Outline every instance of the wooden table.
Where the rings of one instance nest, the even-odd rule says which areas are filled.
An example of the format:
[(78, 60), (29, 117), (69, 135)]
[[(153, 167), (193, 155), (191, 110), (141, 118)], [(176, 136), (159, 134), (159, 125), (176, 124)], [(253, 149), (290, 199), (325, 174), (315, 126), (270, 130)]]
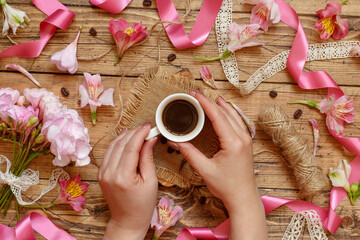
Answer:
[[(34, 59), (16, 58), (0, 59), (0, 87), (11, 87), (21, 90), (35, 87), (31, 82), (19, 73), (3, 70), (6, 63), (17, 63), (29, 70), (42, 85), (60, 97), (61, 102), (78, 111), (89, 130), (92, 145), (96, 144), (93, 154), (94, 161), (100, 164), (105, 147), (112, 138), (111, 134), (102, 139), (105, 134), (111, 132), (117, 121), (121, 110), (119, 94), (126, 104), (130, 90), (147, 68), (157, 64), (157, 56), (156, 36), (161, 28), (157, 27), (153, 35), (143, 44), (128, 50), (119, 64), (114, 66), (114, 50), (99, 60), (93, 61), (80, 61), (78, 71), (73, 75), (58, 71), (56, 67), (49, 62), (49, 55), (62, 49), (75, 38), (79, 25), (84, 25), (78, 47), (78, 56), (82, 57), (97, 56), (116, 45), (107, 27), (110, 19), (123, 18), (132, 23), (141, 21), (149, 28), (159, 20), (155, 0), (150, 7), (143, 7), (142, 0), (134, 0), (121, 14), (113, 15), (91, 5), (88, 0), (64, 0), (60, 1), (77, 15), (67, 31), (58, 30), (45, 48), (42, 55)], [(285, 104), (293, 100), (321, 100), (325, 95), (325, 91), (300, 89), (286, 70), (265, 81), (250, 95), (241, 97), (237, 90), (226, 79), (219, 62), (207, 63), (213, 73), (221, 95), (237, 104), (256, 123), (258, 115), (265, 106), (276, 103), (284, 107), (290, 116), (299, 108), (303, 110), (302, 118), (293, 121), (297, 130), (308, 138), (312, 146), (312, 131), (307, 119), (314, 118), (319, 121), (321, 137), (317, 158), (325, 175), (330, 167), (335, 167), (340, 159), (351, 160), (354, 156), (345, 150), (328, 132), (325, 126), (325, 118), (317, 111), (304, 106)], [(103, 236), (110, 213), (97, 182), (98, 167), (94, 163), (84, 167), (66, 167), (65, 170), (72, 176), (79, 173), (90, 186), (86, 196), (87, 201), (83, 211), (76, 213), (70, 206), (62, 205), (51, 208), (48, 212), (54, 220), (78, 239), (99, 239)], [(184, 217), (177, 225), (164, 233), (162, 239), (174, 239), (183, 227), (208, 227), (213, 228), (226, 219), (227, 213), (221, 201), (212, 196), (205, 186), (195, 188), (191, 194), (177, 187), (159, 187), (159, 197), (165, 194), (175, 199), (184, 209)], [(270, 27), (269, 31), (258, 38), (267, 45), (263, 47), (246, 48), (237, 52), (241, 81), (245, 81), (248, 77), (275, 55), (290, 48), (295, 32), (282, 22)], [(277, 156), (269, 154), (262, 154), (254, 157), (256, 169), (260, 171), (256, 178), (261, 194), (297, 199), (300, 195), (292, 173)], [(199, 69), (204, 63), (194, 59), (194, 55), (203, 56), (217, 56), (217, 46), (214, 28), (206, 43), (200, 47), (179, 51), (174, 48), (163, 33), (161, 40), (161, 66), (174, 73), (186, 67), (199, 82), (200, 80)], [(78, 86), (84, 81), (83, 72), (97, 73), (101, 74), (105, 88), (114, 87), (116, 107), (99, 107), (97, 126), (92, 126), (89, 107), (80, 108), (78, 102)], [(358, 59), (341, 59), (337, 60), (308, 62), (305, 67), (306, 71), (321, 70), (328, 71), (346, 94), (351, 96), (355, 101), (356, 113), (359, 114), (358, 94), (360, 89), (359, 77), (360, 71)], [(310, 44), (322, 42), (314, 28), (317, 18), (314, 11), (324, 8), (328, 1), (314, 1), (310, 0), (294, 1), (286, 0), (299, 14)], [(359, 201), (352, 207), (346, 198), (335, 211), (345, 220), (334, 236), (329, 235), (329, 239), (359, 239)], [(46, 17), (28, 0), (8, 1), (15, 7), (26, 11), (32, 22), (26, 29), (20, 29), (13, 39), (20, 43), (39, 39), (39, 23)], [(281, 238), (294, 212), (283, 206), (267, 215), (269, 239)], [(351, 0), (343, 9), (343, 17), (349, 20), (350, 32), (344, 40), (358, 40), (360, 20), (360, 0)], [(53, 168), (50, 157), (42, 157), (34, 160), (30, 167), (40, 171), (41, 183), (44, 185)], [(234, 22), (245, 24), (249, 22), (251, 7), (244, 5), (242, 0), (234, 0), (233, 15)], [(265, 149), (277, 151), (270, 138), (258, 127), (254, 143), (254, 153)], [(185, 26), (188, 33), (201, 5), (202, 0), (193, 0), (191, 6), (192, 10)], [(16, 214), (13, 204), (6, 217), (0, 219), (1, 223), (14, 227), (16, 223)], [(347, 124), (345, 132), (346, 136), (360, 136), (358, 117), (353, 124)], [(57, 197), (57, 191), (53, 190), (40, 200), (38, 204), (47, 204)], [(0, 152), (11, 158), (11, 145), (1, 142)], [(175, 5), (179, 10), (180, 15), (185, 13), (185, 1), (175, 0)], [(12, 45), (7, 39), (3, 36), (0, 40), (1, 51)], [(25, 199), (35, 196), (38, 192), (38, 188), (34, 187), (27, 191)], [(66, 87), (70, 92), (69, 97), (63, 97), (60, 92), (61, 87)], [(176, 61), (168, 62), (166, 57), (171, 53), (177, 53)], [(327, 194), (322, 200), (320, 206), (328, 207), (329, 198)], [(277, 98), (270, 98), (268, 92), (273, 89), (278, 92)], [(91, 36), (88, 32), (93, 26), (97, 31), (97, 37)], [(32, 211), (21, 209), (21, 218)], [(150, 230), (146, 238), (150, 240), (154, 230)], [(307, 235), (302, 239), (311, 239)], [(123, 73), (125, 77), (121, 80)]]

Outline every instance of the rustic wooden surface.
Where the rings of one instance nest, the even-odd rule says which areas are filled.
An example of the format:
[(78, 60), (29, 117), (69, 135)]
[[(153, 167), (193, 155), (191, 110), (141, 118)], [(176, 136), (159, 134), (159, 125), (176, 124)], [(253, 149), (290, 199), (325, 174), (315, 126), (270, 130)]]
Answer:
[[(44, 49), (44, 54), (34, 59), (18, 58), (0, 59), (0, 86), (20, 89), (36, 87), (27, 79), (18, 73), (3, 70), (6, 63), (17, 63), (29, 70), (42, 85), (60, 97), (62, 103), (77, 110), (84, 120), (89, 130), (92, 145), (96, 144), (93, 154), (94, 162), (100, 163), (105, 148), (112, 138), (111, 134), (102, 139), (105, 134), (111, 132), (117, 121), (121, 108), (119, 97), (126, 103), (130, 91), (139, 76), (149, 67), (157, 64), (156, 34), (161, 30), (159, 25), (151, 37), (143, 45), (128, 49), (118, 66), (113, 66), (114, 50), (101, 59), (94, 61), (80, 61), (78, 71), (73, 75), (58, 71), (55, 65), (50, 64), (48, 55), (62, 49), (75, 38), (79, 25), (84, 25), (78, 47), (78, 57), (97, 56), (116, 45), (108, 30), (108, 22), (112, 19), (123, 18), (132, 23), (141, 21), (149, 28), (159, 20), (155, 0), (150, 7), (143, 7), (142, 0), (134, 0), (122, 13), (115, 15), (106, 12), (91, 5), (88, 0), (62, 0), (64, 4), (77, 15), (67, 31), (58, 30)], [(316, 118), (320, 125), (321, 138), (317, 158), (325, 174), (330, 167), (335, 167), (340, 159), (351, 160), (354, 156), (345, 150), (326, 130), (324, 117), (316, 111), (303, 106), (287, 105), (286, 102), (299, 99), (320, 101), (324, 96), (325, 91), (306, 91), (299, 88), (286, 70), (265, 81), (250, 95), (241, 98), (238, 92), (226, 79), (219, 62), (207, 63), (213, 72), (220, 94), (234, 102), (256, 123), (259, 112), (267, 105), (276, 103), (284, 107), (290, 116), (299, 108), (303, 110), (302, 118), (293, 121), (299, 132), (309, 139), (309, 144), (312, 144), (312, 133), (308, 118)], [(84, 210), (78, 213), (73, 211), (71, 207), (63, 205), (50, 208), (48, 213), (56, 223), (62, 226), (78, 239), (102, 239), (110, 213), (97, 182), (98, 167), (94, 163), (85, 167), (65, 167), (70, 175), (81, 174), (82, 179), (91, 184), (86, 195), (87, 202)], [(184, 208), (184, 216), (178, 224), (164, 233), (162, 239), (174, 239), (183, 227), (215, 227), (227, 218), (227, 213), (220, 200), (212, 196), (205, 187), (196, 187), (192, 193), (177, 187), (159, 187), (159, 198), (163, 195), (169, 195)], [(242, 49), (237, 54), (241, 81), (245, 81), (250, 75), (277, 54), (290, 48), (295, 32), (282, 22), (270, 27), (269, 31), (258, 38), (267, 46)], [(274, 155), (264, 153), (254, 157), (255, 168), (261, 171), (256, 177), (261, 194), (298, 199), (299, 195), (292, 172)], [(200, 81), (199, 69), (204, 63), (194, 59), (194, 55), (203, 56), (213, 56), (217, 54), (217, 46), (214, 28), (206, 43), (200, 47), (179, 51), (174, 48), (164, 34), (161, 40), (161, 65), (171, 72), (175, 72), (187, 67), (195, 78)], [(83, 80), (83, 72), (101, 73), (105, 88), (114, 87), (116, 107), (99, 107), (98, 112), (98, 122), (95, 127), (91, 124), (89, 107), (79, 108), (77, 87)], [(355, 100), (356, 114), (360, 114), (359, 101), (360, 84), (358, 80), (360, 72), (359, 59), (341, 59), (335, 60), (310, 62), (305, 65), (306, 71), (327, 70), (343, 90)], [(335, 235), (329, 235), (329, 239), (359, 239), (360, 234), (359, 221), (359, 201), (355, 206), (351, 206), (346, 198), (335, 211), (345, 220)], [(322, 42), (314, 28), (314, 24), (317, 19), (315, 11), (325, 7), (327, 1), (314, 1), (310, 0), (294, 1), (286, 0), (298, 12), (310, 43)], [(13, 39), (18, 43), (37, 40), (39, 36), (39, 23), (46, 17), (28, 0), (8, 0), (13, 6), (25, 11), (31, 19), (30, 25), (24, 29), (20, 29)], [(269, 239), (280, 239), (294, 213), (283, 206), (267, 215)], [(360, 17), (360, 0), (351, 0), (349, 4), (344, 6), (342, 16), (350, 21), (350, 32), (344, 40), (358, 40)], [(30, 167), (40, 171), (41, 182), (43, 185), (54, 167), (50, 163), (50, 157), (44, 157), (34, 160)], [(248, 23), (251, 7), (244, 5), (242, 0), (234, 0), (233, 19), (240, 24)], [(269, 137), (258, 127), (254, 143), (254, 153), (266, 149), (277, 150)], [(191, 5), (192, 11), (185, 26), (188, 33), (201, 5), (202, 0), (193, 0)], [(16, 213), (12, 205), (6, 217), (0, 219), (1, 223), (14, 227), (16, 223)], [(346, 136), (360, 136), (359, 122), (358, 117), (355, 122), (346, 126)], [(53, 190), (38, 202), (46, 205), (57, 197), (57, 191)], [(11, 145), (1, 142), (0, 151), (11, 158)], [(179, 10), (180, 15), (185, 13), (185, 1), (175, 0), (175, 5)], [(0, 40), (0, 51), (12, 45), (7, 39), (3, 36)], [(24, 198), (30, 198), (38, 193), (39, 188), (33, 187), (26, 192)], [(329, 195), (325, 194), (319, 201), (321, 206), (328, 207)], [(60, 93), (61, 86), (69, 89), (71, 96), (64, 98)], [(178, 56), (174, 62), (167, 62), (167, 55), (175, 52)], [(271, 89), (278, 91), (278, 96), (273, 99), (268, 96)], [(88, 32), (92, 26), (98, 33), (96, 37), (91, 36)], [(32, 211), (21, 209), (21, 218)], [(154, 230), (150, 230), (146, 238), (150, 240)], [(305, 236), (301, 239), (309, 239), (305, 230)], [(120, 77), (125, 74), (123, 81)]]

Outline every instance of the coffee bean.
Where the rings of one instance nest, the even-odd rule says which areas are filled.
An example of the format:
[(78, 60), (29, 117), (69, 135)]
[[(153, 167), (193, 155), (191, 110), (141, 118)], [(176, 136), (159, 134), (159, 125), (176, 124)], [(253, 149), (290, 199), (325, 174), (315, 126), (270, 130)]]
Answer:
[(167, 152), (171, 154), (172, 153), (176, 150), (175, 149), (169, 146), (167, 150)]
[(178, 154), (182, 153), (178, 150), (176, 150), (176, 153)]
[(166, 144), (167, 143), (167, 139), (166, 138), (162, 136), (160, 139), (160, 141), (162, 144)]
[(93, 28), (92, 27), (89, 31), (90, 35), (95, 36), (97, 35), (97, 31)]
[(294, 115), (294, 119), (296, 119), (300, 118), (302, 114), (302, 110), (300, 109), (299, 109), (295, 111)]
[(151, 0), (144, 0), (143, 2), (143, 6), (147, 6), (146, 7), (153, 5), (152, 4)]
[(62, 86), (61, 91), (62, 95), (66, 97), (69, 96), (69, 92), (67, 88), (63, 87)]
[(273, 90), (271, 90), (270, 93), (269, 93), (272, 98), (274, 98), (278, 95), (277, 91)]
[(176, 54), (172, 53), (173, 54), (169, 54), (167, 58), (168, 58), (168, 61), (172, 61), (176, 59)]
[(199, 200), (199, 203), (202, 205), (206, 204), (206, 197), (205, 196), (201, 196)]

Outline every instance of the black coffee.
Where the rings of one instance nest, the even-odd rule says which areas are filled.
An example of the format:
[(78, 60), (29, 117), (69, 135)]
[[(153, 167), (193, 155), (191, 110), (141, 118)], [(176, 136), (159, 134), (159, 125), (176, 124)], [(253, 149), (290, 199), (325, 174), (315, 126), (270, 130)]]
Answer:
[(185, 135), (193, 131), (197, 124), (198, 120), (198, 116), (196, 108), (192, 104), (185, 100), (176, 100), (171, 102), (167, 105), (163, 111), (162, 118), (163, 123), (167, 130), (172, 133), (176, 135)]

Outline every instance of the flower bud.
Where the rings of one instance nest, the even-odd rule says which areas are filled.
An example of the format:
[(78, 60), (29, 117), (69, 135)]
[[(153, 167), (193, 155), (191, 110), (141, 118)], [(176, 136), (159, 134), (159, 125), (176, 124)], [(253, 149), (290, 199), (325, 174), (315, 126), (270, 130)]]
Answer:
[(45, 138), (43, 134), (40, 134), (36, 137), (35, 142), (36, 144), (40, 144), (44, 142)]
[(32, 115), (32, 117), (31, 115), (26, 126), (26, 128), (30, 127), (34, 125), (38, 122), (38, 118), (36, 116)]
[(358, 190), (358, 184), (354, 183), (352, 183), (350, 189), (353, 194), (354, 196)]

